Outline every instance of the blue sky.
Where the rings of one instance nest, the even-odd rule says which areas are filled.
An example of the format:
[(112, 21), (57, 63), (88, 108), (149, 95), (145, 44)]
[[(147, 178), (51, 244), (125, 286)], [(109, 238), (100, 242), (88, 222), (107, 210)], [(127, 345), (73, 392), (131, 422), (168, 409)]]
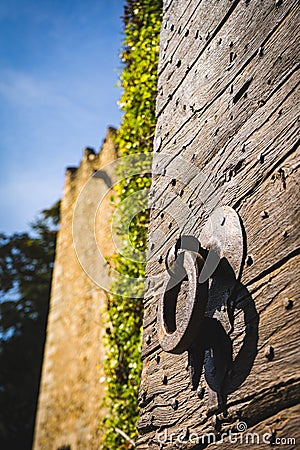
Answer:
[(85, 147), (90, 146), (98, 150), (104, 137), (108, 125), (118, 126), (122, 115), (116, 103), (120, 96), (120, 89), (115, 87), (121, 67), (119, 56), (123, 35), (122, 15), (124, 2), (120, 0), (1, 0), (0, 5), (0, 206), (0, 232), (24, 231), (40, 210), (50, 206), (62, 195), (65, 167), (78, 165)]

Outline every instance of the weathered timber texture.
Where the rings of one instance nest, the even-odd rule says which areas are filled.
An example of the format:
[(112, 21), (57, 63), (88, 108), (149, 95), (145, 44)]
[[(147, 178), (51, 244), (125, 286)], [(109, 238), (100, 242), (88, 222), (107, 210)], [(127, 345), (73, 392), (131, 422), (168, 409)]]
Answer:
[[(165, 1), (161, 37), (157, 106), (157, 128), (154, 142), (153, 181), (150, 197), (151, 216), (144, 319), (143, 370), (140, 392), (139, 449), (216, 448), (209, 440), (197, 441), (204, 433), (213, 433), (220, 441), (222, 433), (236, 432), (238, 421), (245, 421), (249, 431), (259, 433), (260, 441), (230, 442), (229, 436), (217, 445), (221, 448), (264, 448), (270, 444), (262, 441), (264, 433), (276, 448), (296, 449), (300, 438), (297, 415), (300, 390), (299, 381), (299, 205), (299, 115), (298, 111), (299, 95), (299, 5), (297, 1), (223, 0), (172, 0)], [(198, 238), (211, 213), (220, 205), (229, 205), (239, 213), (244, 235), (243, 264), (235, 289), (234, 327), (230, 337), (233, 347), (233, 364), (224, 381), (227, 397), (227, 415), (222, 412), (203, 372), (201, 379), (201, 399), (192, 388), (187, 368), (188, 352), (178, 355), (162, 352), (157, 335), (157, 307), (165, 276), (164, 260), (168, 251), (182, 233)], [(177, 306), (178, 324), (183, 313), (187, 283), (183, 281)], [(280, 445), (280, 440), (288, 438), (293, 439)]]
[[(112, 139), (113, 130), (109, 129), (102, 148), (99, 154), (90, 149), (85, 150), (83, 159), (79, 167), (67, 169), (61, 208), (61, 221), (58, 236), (47, 331), (47, 335), (35, 430), (33, 450), (55, 450), (67, 448), (74, 450), (98, 450), (101, 431), (99, 425), (106, 412), (101, 406), (104, 390), (103, 360), (104, 356), (103, 336), (105, 332), (106, 323), (105, 319), (106, 295), (87, 275), (80, 264), (74, 246), (72, 232), (74, 209), (80, 192), (94, 173), (104, 166), (114, 161), (116, 157), (116, 151)], [(104, 255), (110, 256), (113, 249), (108, 245), (109, 225), (113, 211), (108, 198), (104, 199), (101, 210), (106, 212), (100, 217), (93, 215), (101, 197), (109, 190), (105, 180), (113, 175), (104, 169), (102, 178), (98, 177), (88, 185), (87, 201), (82, 207), (80, 222), (77, 227), (83, 234), (81, 238), (84, 242), (84, 233), (91, 228), (95, 230), (97, 240)], [(95, 261), (98, 249), (91, 242), (84, 246), (85, 255)]]

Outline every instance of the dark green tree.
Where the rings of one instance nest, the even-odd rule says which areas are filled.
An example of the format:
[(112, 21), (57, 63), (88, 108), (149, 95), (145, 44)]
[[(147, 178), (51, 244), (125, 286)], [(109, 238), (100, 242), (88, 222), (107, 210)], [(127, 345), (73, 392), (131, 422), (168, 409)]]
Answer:
[(36, 409), (45, 338), (46, 327), (49, 303), (52, 272), (54, 261), (57, 230), (59, 221), (59, 201), (52, 208), (42, 211), (37, 220), (31, 224), (31, 233), (18, 233), (8, 236), (0, 233), (0, 446), (1, 450), (31, 450)]

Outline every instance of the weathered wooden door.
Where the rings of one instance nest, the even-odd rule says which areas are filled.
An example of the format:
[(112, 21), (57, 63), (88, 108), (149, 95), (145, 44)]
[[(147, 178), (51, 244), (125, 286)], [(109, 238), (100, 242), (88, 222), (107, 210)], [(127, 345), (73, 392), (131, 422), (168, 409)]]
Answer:
[[(300, 430), (297, 424), (297, 406), (299, 398), (299, 320), (299, 266), (298, 209), (299, 181), (297, 173), (299, 164), (298, 133), (299, 6), (297, 1), (251, 0), (171, 0), (165, 1), (161, 38), (157, 108), (158, 121), (154, 145), (153, 184), (150, 198), (151, 216), (147, 270), (148, 281), (145, 302), (142, 381), (140, 391), (139, 449), (174, 448), (213, 448), (218, 440), (222, 448), (244, 448), (260, 449), (272, 443), (279, 448), (296, 448)], [(207, 281), (198, 280), (208, 254), (214, 257), (209, 261), (218, 268), (211, 270)], [(177, 267), (182, 276), (177, 288), (170, 285)]]

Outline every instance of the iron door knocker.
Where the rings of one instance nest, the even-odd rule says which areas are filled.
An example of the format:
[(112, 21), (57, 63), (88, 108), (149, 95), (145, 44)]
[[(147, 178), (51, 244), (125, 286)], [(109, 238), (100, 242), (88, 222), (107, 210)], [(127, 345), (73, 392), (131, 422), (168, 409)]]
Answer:
[[(189, 349), (189, 348), (197, 336), (199, 327), (203, 321), (207, 302), (208, 288), (208, 281), (200, 284), (199, 279), (200, 274), (205, 262), (204, 258), (200, 254), (190, 250), (185, 250), (178, 254), (170, 266), (168, 262), (168, 254), (166, 260), (167, 272), (158, 306), (158, 336), (160, 344), (163, 350), (170, 353), (180, 354)], [(180, 317), (178, 313), (178, 307), (177, 303), (178, 295), (184, 280), (187, 280), (188, 286), (187, 301)]]
[(157, 326), (158, 339), (161, 347), (167, 353), (180, 354), (188, 350), (188, 366), (193, 390), (198, 390), (203, 366), (205, 366), (205, 378), (210, 388), (217, 393), (219, 408), (225, 409), (226, 399), (224, 389), (232, 363), (232, 343), (229, 336), (233, 328), (233, 315), (234, 303), (231, 298), (237, 284), (243, 261), (243, 233), (238, 215), (231, 207), (223, 206), (215, 215), (209, 226), (204, 227), (200, 235), (201, 242), (205, 242), (207, 248), (202, 248), (198, 239), (192, 236), (181, 236), (174, 245), (167, 253), (165, 261), (167, 271), (158, 303)]

